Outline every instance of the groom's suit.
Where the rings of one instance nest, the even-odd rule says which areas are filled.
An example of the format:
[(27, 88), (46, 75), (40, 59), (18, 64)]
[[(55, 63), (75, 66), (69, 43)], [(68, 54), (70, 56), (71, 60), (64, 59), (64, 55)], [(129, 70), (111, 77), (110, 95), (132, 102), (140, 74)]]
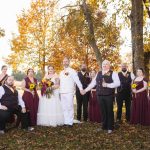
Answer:
[(81, 91), (83, 89), (82, 85), (75, 70), (69, 67), (65, 69), (66, 70), (61, 71), (60, 76), (60, 90), (61, 102), (63, 110), (64, 116), (64, 123), (67, 125), (73, 125), (74, 112), (73, 99), (75, 91), (75, 85), (76, 83), (78, 87)]

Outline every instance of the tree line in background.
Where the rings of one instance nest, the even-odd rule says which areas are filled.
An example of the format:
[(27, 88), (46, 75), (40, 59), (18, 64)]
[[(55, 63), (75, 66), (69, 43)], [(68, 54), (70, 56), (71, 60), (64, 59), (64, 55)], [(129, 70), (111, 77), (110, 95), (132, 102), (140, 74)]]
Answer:
[[(14, 77), (16, 81), (22, 81), (26, 76), (26, 72), (18, 71), (16, 72), (12, 72), (12, 74)], [(36, 72), (35, 73), (35, 78), (39, 81), (41, 81), (42, 75), (40, 71)]]
[[(150, 65), (150, 36), (146, 20), (150, 17), (149, 12), (150, 4), (150, 0), (134, 0), (128, 1), (120, 0), (77, 0), (75, 4), (69, 5), (59, 9), (60, 1), (41, 0), (31, 1), (31, 7), (27, 10), (23, 10), (21, 14), (18, 17), (17, 21), (19, 34), (13, 34), (13, 38), (11, 40), (11, 48), (12, 52), (5, 61), (10, 65), (11, 65), (14, 71), (18, 70), (20, 68), (25, 69), (29, 66), (38, 69), (42, 72), (42, 77), (45, 72), (45, 67), (50, 64), (54, 66), (57, 72), (61, 69), (61, 62), (64, 55), (69, 56), (72, 60), (72, 66), (77, 69), (82, 62), (85, 62), (89, 68), (98, 69), (101, 64), (102, 60), (106, 58), (111, 61), (114, 69), (117, 70), (118, 66), (121, 62), (120, 55), (119, 56), (120, 47), (124, 42), (119, 34), (122, 28), (131, 28), (132, 48), (133, 68), (134, 70), (140, 67), (145, 68), (148, 76)], [(124, 22), (119, 24), (117, 21), (116, 17), (120, 17)], [(110, 6), (114, 7), (114, 11), (110, 11)]]

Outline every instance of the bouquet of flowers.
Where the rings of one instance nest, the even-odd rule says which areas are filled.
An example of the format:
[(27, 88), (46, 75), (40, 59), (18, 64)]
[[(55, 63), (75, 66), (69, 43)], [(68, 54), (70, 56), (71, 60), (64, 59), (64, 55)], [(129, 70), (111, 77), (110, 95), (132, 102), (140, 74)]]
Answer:
[(150, 90), (150, 80), (148, 83), (148, 90)]
[(52, 79), (42, 79), (42, 82), (41, 80), (40, 85), (41, 89), (45, 89), (43, 91), (44, 96), (45, 94), (47, 98), (50, 98), (53, 93), (53, 88), (51, 87), (55, 84), (50, 80)]
[(29, 83), (29, 87), (30, 91), (32, 91), (36, 88), (36, 84), (34, 83)]
[(136, 89), (137, 85), (138, 84), (134, 83), (131, 85), (132, 89)]
[(150, 80), (148, 83), (148, 87), (150, 88)]

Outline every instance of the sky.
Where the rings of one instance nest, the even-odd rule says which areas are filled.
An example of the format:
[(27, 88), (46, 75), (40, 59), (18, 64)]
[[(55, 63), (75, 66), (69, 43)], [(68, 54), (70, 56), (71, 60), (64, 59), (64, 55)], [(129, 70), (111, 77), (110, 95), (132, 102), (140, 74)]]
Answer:
[[(3, 57), (7, 58), (7, 57), (10, 53), (11, 52), (10, 47), (10, 42), (9, 42), (12, 36), (12, 33), (17, 33), (17, 25), (16, 21), (17, 19), (17, 15), (19, 15), (23, 9), (27, 9), (31, 6), (30, 5), (31, 0), (0, 0), (0, 27), (4, 29), (5, 31), (5, 37), (0, 38), (0, 67), (4, 64), (6, 63), (4, 62), (3, 61)], [(121, 33), (122, 38), (124, 38), (124, 40), (127, 36), (128, 38), (125, 43), (121, 46), (121, 52), (122, 56), (124, 54), (131, 49), (130, 34), (130, 30), (122, 30)], [(60, 6), (61, 4), (62, 6), (62, 7), (70, 3), (72, 3), (76, 0), (61, 0)]]
[(5, 37), (0, 38), (0, 67), (5, 63), (2, 61), (2, 57), (7, 57), (7, 55), (9, 55), (11, 51), (10, 50), (10, 46), (9, 42), (11, 38), (12, 33), (16, 33), (17, 31), (17, 24), (16, 22), (17, 18), (17, 14), (21, 13), (21, 11), (23, 8), (27, 9), (30, 5), (30, 0), (0, 0), (0, 27), (5, 30)]
[[(31, 0), (0, 0), (0, 27), (5, 30), (5, 37), (0, 38), (0, 67), (5, 64), (5, 63), (2, 58), (7, 58), (7, 57), (11, 52), (10, 44), (10, 40), (12, 36), (12, 33), (17, 33), (17, 22), (16, 24), (17, 19), (17, 15), (21, 14), (21, 12), (23, 9), (27, 9), (31, 6), (30, 5)], [(73, 3), (74, 0), (61, 0), (62, 2), (60, 3), (61, 7), (62, 7), (68, 4)]]

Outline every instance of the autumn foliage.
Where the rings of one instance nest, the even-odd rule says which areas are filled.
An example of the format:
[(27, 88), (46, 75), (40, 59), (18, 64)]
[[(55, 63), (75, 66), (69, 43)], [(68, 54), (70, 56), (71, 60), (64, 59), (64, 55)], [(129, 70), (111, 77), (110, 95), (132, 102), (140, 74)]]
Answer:
[[(19, 16), (17, 21), (18, 25), (18, 34), (13, 34), (13, 38), (11, 40), (11, 48), (12, 52), (6, 60), (7, 63), (12, 66), (14, 70), (21, 69), (25, 69), (28, 67), (32, 67), (41, 70), (44, 75), (45, 67), (50, 64), (55, 66), (56, 70), (60, 71), (61, 67), (61, 62), (64, 56), (64, 55), (69, 56), (72, 60), (72, 66), (77, 69), (82, 62), (87, 64), (89, 68), (99, 68), (96, 62), (97, 62), (94, 52), (90, 44), (90, 40), (89, 31), (85, 17), (83, 13), (82, 7), (77, 2), (77, 6), (73, 7), (67, 7), (61, 9), (65, 9), (66, 15), (58, 14), (58, 6), (56, 1), (44, 0), (37, 0), (31, 2), (31, 7), (27, 10), (23, 10)], [(108, 59), (113, 62), (113, 67), (117, 69), (118, 65), (116, 64), (120, 63), (119, 54), (120, 47), (121, 43), (119, 27), (116, 26), (115, 20), (111, 19), (107, 19), (107, 14), (99, 9), (98, 2), (94, 1), (88, 1), (89, 9), (91, 13), (92, 17), (96, 41), (97, 44), (103, 59), (107, 58)]]

